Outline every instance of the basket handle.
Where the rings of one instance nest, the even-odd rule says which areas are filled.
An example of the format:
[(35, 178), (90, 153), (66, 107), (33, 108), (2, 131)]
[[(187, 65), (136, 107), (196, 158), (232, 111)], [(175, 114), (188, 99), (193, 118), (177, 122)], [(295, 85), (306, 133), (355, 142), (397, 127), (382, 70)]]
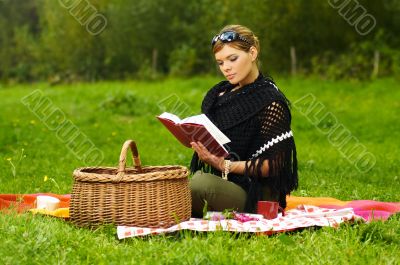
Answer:
[(122, 149), (120, 154), (118, 170), (118, 174), (123, 173), (125, 173), (126, 163), (128, 148), (130, 148), (132, 152), (133, 156), (133, 160), (135, 168), (140, 172), (142, 171), (140, 158), (136, 144), (133, 140), (128, 140), (123, 144)]

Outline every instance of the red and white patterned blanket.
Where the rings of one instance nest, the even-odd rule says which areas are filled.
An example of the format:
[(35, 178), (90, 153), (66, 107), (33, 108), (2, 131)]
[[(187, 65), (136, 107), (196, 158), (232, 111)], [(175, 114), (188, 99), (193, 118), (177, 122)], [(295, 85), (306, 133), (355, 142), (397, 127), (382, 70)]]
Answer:
[(270, 234), (294, 230), (307, 227), (320, 226), (338, 227), (339, 224), (347, 221), (351, 221), (362, 217), (355, 215), (353, 208), (335, 209), (330, 209), (306, 205), (300, 205), (295, 209), (288, 210), (285, 215), (271, 220), (263, 219), (256, 221), (241, 222), (236, 220), (231, 219), (215, 221), (191, 218), (191, 219), (168, 228), (151, 228), (137, 227), (117, 226), (117, 232), (118, 238), (121, 239), (138, 236), (143, 236), (153, 234), (160, 234), (173, 232), (181, 230), (206, 231), (218, 231), (243, 232), (266, 234)]

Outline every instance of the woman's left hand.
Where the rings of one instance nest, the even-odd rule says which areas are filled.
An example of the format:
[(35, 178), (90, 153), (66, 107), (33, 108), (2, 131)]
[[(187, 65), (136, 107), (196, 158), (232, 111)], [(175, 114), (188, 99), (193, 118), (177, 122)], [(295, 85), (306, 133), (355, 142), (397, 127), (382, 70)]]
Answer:
[(192, 148), (193, 149), (195, 150), (198, 155), (200, 160), (221, 171), (225, 170), (224, 169), (224, 157), (220, 157), (216, 156), (209, 152), (205, 146), (199, 142), (191, 142)]

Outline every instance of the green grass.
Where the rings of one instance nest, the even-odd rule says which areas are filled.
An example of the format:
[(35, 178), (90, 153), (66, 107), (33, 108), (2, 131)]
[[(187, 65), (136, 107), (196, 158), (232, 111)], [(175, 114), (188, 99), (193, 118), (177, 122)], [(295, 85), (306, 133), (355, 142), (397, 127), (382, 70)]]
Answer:
[[(117, 166), (121, 144), (127, 139), (133, 139), (137, 142), (143, 165), (179, 164), (188, 166), (192, 150), (182, 147), (154, 117), (162, 111), (159, 105), (166, 106), (165, 98), (174, 95), (182, 105), (175, 106), (175, 110), (184, 116), (199, 113), (202, 96), (219, 79), (208, 77), (185, 80), (170, 79), (158, 82), (106, 82), (91, 84), (62, 85), (51, 87), (46, 84), (20, 85), (0, 89), (0, 193), (32, 193), (41, 192), (70, 193), (72, 186), (72, 171), (77, 167), (90, 166), (73, 154), (52, 129), (34, 115), (20, 100), (37, 88), (51, 101), (52, 106), (59, 108), (64, 114), (104, 155), (101, 165)], [(246, 263), (321, 264), (400, 264), (400, 218), (398, 214), (386, 222), (376, 222), (369, 224), (344, 225), (337, 229), (328, 228), (312, 229), (271, 237), (238, 235), (223, 233), (196, 234), (187, 232), (170, 235), (139, 238), (117, 241), (114, 227), (104, 226), (94, 231), (80, 229), (58, 219), (30, 215), (0, 214), (0, 264), (134, 264), (175, 263), (198, 264), (241, 264)], [(293, 118), (292, 125), (298, 150), (300, 185), (293, 195), (310, 196), (329, 196), (344, 200), (369, 199), (384, 201), (400, 201), (399, 162), (399, 131), (400, 85), (393, 79), (385, 79), (372, 82), (332, 82), (315, 79), (277, 79), (278, 84), (292, 103), (310, 93), (325, 107), (324, 113), (331, 112), (342, 125), (375, 156), (376, 163), (369, 172), (360, 172), (353, 163), (348, 162), (319, 130), (294, 106), (292, 112)], [(328, 129), (333, 125), (326, 121), (321, 128)], [(51, 180), (44, 182), (44, 176)]]

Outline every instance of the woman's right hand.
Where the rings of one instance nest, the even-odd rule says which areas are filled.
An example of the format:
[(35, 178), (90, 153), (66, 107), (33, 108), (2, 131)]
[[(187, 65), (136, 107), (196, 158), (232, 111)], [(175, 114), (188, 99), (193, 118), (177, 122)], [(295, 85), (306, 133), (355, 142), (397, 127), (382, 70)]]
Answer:
[(192, 148), (193, 149), (195, 150), (198, 155), (200, 160), (217, 169), (222, 172), (224, 169), (224, 157), (220, 157), (216, 156), (209, 152), (205, 146), (199, 142), (191, 142)]

